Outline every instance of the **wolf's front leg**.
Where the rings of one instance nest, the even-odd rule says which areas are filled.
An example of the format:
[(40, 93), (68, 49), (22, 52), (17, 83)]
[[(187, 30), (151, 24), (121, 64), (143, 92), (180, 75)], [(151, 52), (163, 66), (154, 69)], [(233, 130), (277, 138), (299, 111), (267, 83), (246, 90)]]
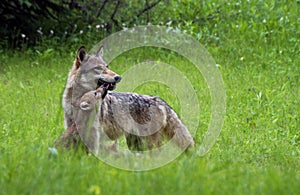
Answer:
[(78, 149), (78, 148), (80, 144), (80, 137), (77, 131), (77, 128), (75, 123), (73, 123), (64, 133), (64, 134), (59, 137), (54, 143), (54, 147), (57, 148), (64, 148), (69, 149), (71, 148)]

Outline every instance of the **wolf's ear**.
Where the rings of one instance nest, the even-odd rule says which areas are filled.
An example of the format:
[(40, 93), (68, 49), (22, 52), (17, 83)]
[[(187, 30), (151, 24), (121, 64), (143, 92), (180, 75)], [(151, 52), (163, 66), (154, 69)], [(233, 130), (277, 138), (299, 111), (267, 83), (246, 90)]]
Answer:
[(86, 54), (86, 50), (84, 46), (81, 46), (78, 50), (77, 54), (76, 63), (76, 67), (78, 68), (79, 67), (81, 63), (84, 59), (87, 53)]
[(86, 55), (86, 50), (84, 46), (82, 46), (78, 49), (77, 56), (80, 61), (83, 61)]
[(102, 59), (103, 53), (103, 49), (104, 49), (103, 45), (101, 45), (98, 50), (96, 54), (97, 57), (101, 57)]

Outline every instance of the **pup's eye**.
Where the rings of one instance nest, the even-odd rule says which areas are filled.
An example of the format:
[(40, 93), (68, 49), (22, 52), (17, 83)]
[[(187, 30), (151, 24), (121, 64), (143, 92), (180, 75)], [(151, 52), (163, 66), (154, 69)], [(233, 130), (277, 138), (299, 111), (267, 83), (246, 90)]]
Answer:
[(97, 92), (94, 92), (94, 96), (97, 96)]

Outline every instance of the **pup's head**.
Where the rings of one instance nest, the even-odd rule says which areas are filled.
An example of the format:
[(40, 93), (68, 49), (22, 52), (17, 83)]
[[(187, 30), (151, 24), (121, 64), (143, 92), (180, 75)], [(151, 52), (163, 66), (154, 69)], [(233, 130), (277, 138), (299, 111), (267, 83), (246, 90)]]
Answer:
[(104, 88), (108, 90), (114, 90), (116, 86), (116, 82), (117, 83), (121, 81), (121, 76), (110, 70), (105, 62), (102, 57), (103, 55), (103, 46), (100, 46), (100, 47), (96, 54), (92, 54), (92, 55), (87, 54), (86, 50), (84, 46), (81, 46), (78, 50), (76, 59), (74, 65), (77, 72), (76, 76), (76, 80), (75, 82), (80, 85), (87, 91), (94, 90), (104, 85), (108, 86)]
[(94, 109), (97, 102), (99, 102), (101, 105), (102, 99), (106, 96), (107, 92), (107, 88), (110, 86), (108, 84), (104, 84), (104, 85), (95, 90), (91, 91), (88, 92), (83, 95), (80, 100), (80, 109), (85, 110), (85, 111)]

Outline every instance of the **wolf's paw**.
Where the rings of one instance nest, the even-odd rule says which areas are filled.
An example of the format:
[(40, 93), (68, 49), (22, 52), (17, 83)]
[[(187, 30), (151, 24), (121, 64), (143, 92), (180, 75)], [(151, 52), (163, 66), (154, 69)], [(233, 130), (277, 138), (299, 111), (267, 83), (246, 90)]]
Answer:
[(49, 147), (48, 150), (51, 156), (57, 156), (58, 154), (58, 153), (57, 149), (53, 147)]

